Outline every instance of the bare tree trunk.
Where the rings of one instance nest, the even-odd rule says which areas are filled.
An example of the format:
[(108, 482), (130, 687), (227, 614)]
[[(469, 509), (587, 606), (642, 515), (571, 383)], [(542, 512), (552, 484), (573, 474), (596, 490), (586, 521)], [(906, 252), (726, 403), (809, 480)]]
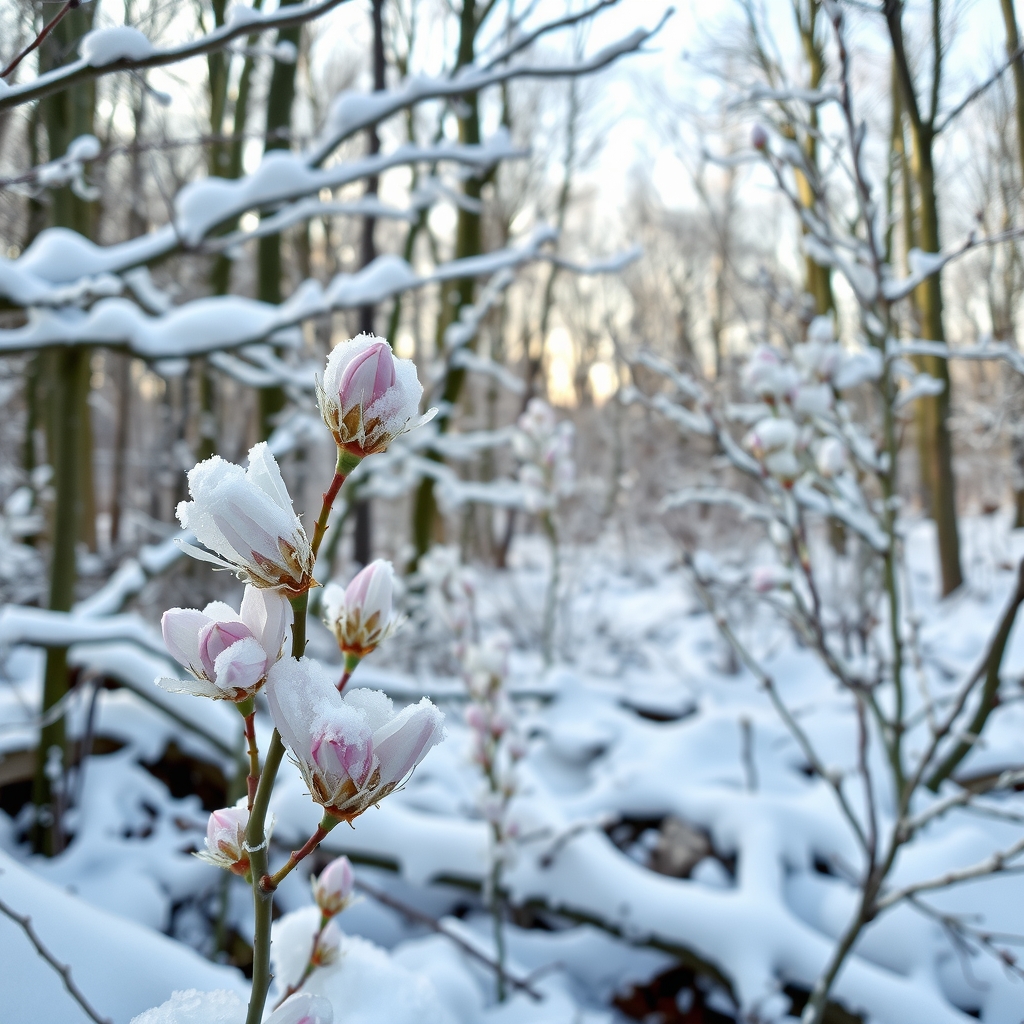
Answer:
[[(807, 8), (803, 11), (799, 0), (794, 0), (794, 11), (805, 57), (809, 67), (808, 86), (811, 90), (819, 89), (825, 70), (823, 44), (817, 33), (818, 17), (820, 10), (820, 0), (807, 0)], [(831, 269), (816, 262), (808, 255), (805, 259), (806, 291), (814, 298), (816, 314), (824, 316), (835, 307), (831, 283)], [(808, 168), (815, 174), (818, 168), (817, 153), (818, 108), (812, 104), (809, 111), (809, 129), (803, 146)], [(812, 208), (814, 204), (814, 188), (803, 174), (797, 173), (797, 183), (801, 200), (805, 207)]]
[[(354, 560), (365, 567), (372, 559), (372, 504), (368, 498), (359, 498), (355, 504), (354, 543)], [(386, 87), (385, 76), (386, 71), (383, 32), (383, 0), (373, 0), (372, 12), (373, 30), (373, 59), (374, 91), (381, 91)], [(376, 258), (375, 235), (376, 219), (370, 215), (363, 218), (361, 242), (361, 266), (366, 267)], [(370, 334), (375, 333), (375, 307), (370, 304), (360, 307), (360, 332)], [(375, 125), (367, 129), (367, 153), (373, 155), (380, 151), (380, 141)], [(367, 179), (364, 195), (375, 196), (379, 188), (379, 177), (373, 176)], [(395, 338), (388, 336), (387, 340), (393, 347)]]
[[(76, 577), (76, 546), (80, 535), (95, 545), (95, 511), (92, 496), (92, 455), (89, 426), (90, 351), (82, 347), (69, 347), (46, 354), (50, 377), (47, 383), (49, 447), (53, 464), (55, 500), (52, 529), (49, 609), (70, 611), (74, 600)], [(35, 851), (50, 855), (60, 852), (64, 842), (60, 819), (61, 790), (66, 772), (66, 739), (63, 717), (40, 730), (33, 793), (36, 815), (32, 838)], [(54, 95), (42, 101), (51, 159), (63, 154), (74, 137), (92, 131), (95, 90), (92, 82)], [(88, 5), (71, 12), (61, 21), (40, 48), (41, 72), (56, 66), (74, 51), (77, 40), (91, 28), (95, 6)], [(90, 235), (95, 211), (68, 188), (52, 190), (51, 223)], [(68, 689), (67, 649), (63, 647), (47, 648), (42, 705), (43, 713), (62, 699)]]
[[(937, 531), (943, 595), (951, 593), (962, 583), (951, 438), (948, 426), (948, 417), (951, 403), (950, 380), (947, 361), (931, 356), (922, 359), (924, 369), (944, 384), (944, 391), (940, 395), (918, 399), (918, 429), (923, 471), (931, 486), (930, 504)], [(885, 0), (884, 8), (903, 105), (910, 123), (913, 148), (912, 166), (920, 204), (917, 239), (920, 250), (935, 254), (940, 248), (939, 229), (933, 158), (934, 126), (938, 103), (942, 55), (941, 20), (941, 0), (932, 0), (932, 28), (933, 67), (928, 116), (922, 112), (912, 77), (903, 38), (901, 0)], [(917, 290), (922, 335), (926, 340), (945, 342), (941, 277), (938, 273), (926, 279)]]
[[(290, 148), (291, 113), (295, 94), (296, 62), (275, 61), (267, 99), (265, 151)], [(282, 275), (281, 242), (280, 233), (260, 238), (258, 245), (258, 299), (276, 305), (282, 301), (281, 281)], [(259, 389), (259, 431), (261, 437), (268, 438), (273, 429), (275, 418), (285, 406), (285, 395), (282, 386)], [(291, 42), (298, 52), (301, 29), (297, 27), (279, 30), (278, 42)], [(299, 0), (281, 0), (282, 7), (297, 3)]]
[[(478, 205), (485, 177), (471, 173), (464, 182), (464, 194), (473, 202), (458, 208), (455, 253), (456, 259), (479, 255), (482, 251), (481, 223)], [(417, 559), (429, 549), (433, 539), (436, 511), (433, 479), (425, 476), (417, 489), (413, 514), (413, 540)], [(457, 319), (461, 309), (473, 303), (475, 295), (475, 278), (463, 278), (444, 294), (437, 329), (438, 351), (442, 350), (446, 328)], [(476, 35), (479, 29), (476, 0), (464, 0), (460, 16), (460, 33), (456, 70), (474, 63)], [(436, 420), (439, 430), (446, 431), (451, 421), (450, 411), (459, 398), (465, 376), (465, 368), (448, 366), (440, 396), (442, 412)], [(480, 143), (480, 124), (477, 93), (470, 93), (461, 98), (462, 110), (459, 119), (459, 141), (463, 144), (475, 145)]]
[[(1013, 400), (1013, 435), (1011, 453), (1011, 477), (1015, 500), (1015, 528), (1024, 528), (1024, 421), (1024, 403), (1020, 388), (1015, 388)], [(1016, 120), (1019, 166), (1019, 181), (1024, 183), (1024, 57), (1018, 56), (1012, 64), (1016, 109)], [(1020, 38), (1014, 8), (1013, 0), (1000, 0), (1006, 31), (1006, 47), (1009, 55), (1015, 54), (1020, 45)], [(1011, 332), (1012, 340), (1015, 341), (1015, 332)]]

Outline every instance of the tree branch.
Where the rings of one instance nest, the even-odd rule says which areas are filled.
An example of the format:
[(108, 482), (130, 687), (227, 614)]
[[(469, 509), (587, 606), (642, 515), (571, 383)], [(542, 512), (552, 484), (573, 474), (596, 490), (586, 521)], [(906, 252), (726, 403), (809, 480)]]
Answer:
[(112, 1019), (99, 1015), (73, 980), (70, 967), (60, 962), (45, 946), (33, 927), (30, 916), (19, 914), (2, 900), (0, 900), (0, 912), (19, 925), (42, 959), (47, 963), (59, 974), (68, 993), (75, 1000), (90, 1019), (97, 1024), (113, 1024)]
[(68, 88), (78, 83), (119, 71), (138, 71), (175, 63), (224, 48), (232, 39), (258, 33), (297, 26), (319, 17), (348, 0), (319, 0), (313, 3), (283, 7), (274, 13), (252, 18), (244, 18), (219, 28), (199, 38), (137, 59), (123, 58), (100, 65), (93, 65), (83, 58), (39, 76), (30, 82), (0, 90), (0, 110), (10, 108)]

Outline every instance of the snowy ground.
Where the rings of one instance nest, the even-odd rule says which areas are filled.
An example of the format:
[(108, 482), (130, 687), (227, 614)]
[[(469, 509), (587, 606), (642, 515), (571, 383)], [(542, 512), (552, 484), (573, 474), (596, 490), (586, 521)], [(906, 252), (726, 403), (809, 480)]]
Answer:
[[(531, 987), (497, 1004), (493, 974), (453, 942), (367, 896), (339, 917), (343, 955), (304, 986), (332, 1000), (336, 1022), (406, 1024), (611, 1020), (638, 1003), (628, 995), (685, 958), (688, 976), (674, 997), (679, 1020), (785, 1020), (813, 983), (855, 903), (844, 869), (857, 861), (853, 842), (824, 782), (808, 775), (805, 759), (748, 673), (732, 672), (713, 623), (690, 594), (672, 552), (622, 560), (610, 542), (569, 552), (560, 664), (545, 673), (536, 654), (545, 577), (544, 548), (521, 544), (509, 573), (476, 573), (484, 629), (506, 628), (514, 637), (513, 681), (530, 746), (513, 812), (522, 838), (507, 879), (516, 923), (509, 926), (510, 973)], [(30, 857), (17, 842), (18, 822), (0, 812), (0, 899), (25, 915), (100, 1013), (122, 1024), (181, 989), (247, 991), (241, 971), (213, 962), (213, 922), (221, 915), (227, 932), (251, 936), (249, 892), (189, 854), (201, 844), (206, 815), (199, 795), (173, 796), (180, 786), (213, 792), (233, 770), (230, 754), (240, 743), (240, 717), (225, 705), (159, 693), (151, 680), (168, 670), (138, 623), (136, 641), (110, 640), (73, 647), (74, 663), (132, 683), (199, 729), (189, 729), (128, 689), (100, 689), (93, 710), (96, 755), (72, 779), (74, 840), (50, 862)], [(479, 789), (455, 678), (399, 671), (407, 650), (397, 642), (389, 657), (362, 665), (351, 683), (385, 688), (398, 702), (428, 693), (447, 711), (448, 740), (430, 754), (407, 788), (328, 837), (326, 850), (352, 856), (360, 879), (438, 920), (464, 943), (491, 952), (491, 926), (478, 894), (488, 866), (487, 828), (477, 813)], [(1018, 1023), (1024, 1015), (1024, 984), (991, 956), (959, 951), (937, 923), (904, 906), (869, 927), (833, 993), (848, 1009), (879, 1024)], [(965, 529), (968, 586), (949, 602), (936, 603), (930, 530), (917, 526), (908, 541), (912, 591), (928, 665), (952, 678), (975, 664), (1010, 589), (1024, 541), (991, 516)], [(769, 619), (752, 610), (743, 629), (833, 766), (851, 766), (855, 760), (853, 711), (812, 655)], [(0, 916), (0, 1006), (5, 1024), (87, 1020), (17, 926)], [(896, 884), (969, 864), (1019, 839), (1021, 826), (963, 810), (940, 819), (896, 864)], [(1024, 633), (1018, 625), (1004, 663), (1003, 706), (960, 774), (968, 777), (1022, 764)], [(41, 660), (39, 649), (15, 645), (5, 649), (0, 690), (0, 773), (31, 745)], [(971, 912), (990, 932), (1020, 932), (1024, 878), (1008, 873), (934, 896), (932, 904), (947, 913)], [(315, 923), (308, 884), (298, 871), (279, 890), (274, 956), (281, 988), (301, 972)], [(274, 860), (304, 840), (319, 818), (294, 767), (285, 764), (274, 797)], [(88, 677), (67, 710), (74, 733), (86, 732), (93, 692)], [(312, 652), (330, 658), (329, 636), (313, 631)], [(1024, 797), (1014, 795), (1000, 805), (1024, 812)], [(698, 1003), (705, 1017), (683, 1016)]]

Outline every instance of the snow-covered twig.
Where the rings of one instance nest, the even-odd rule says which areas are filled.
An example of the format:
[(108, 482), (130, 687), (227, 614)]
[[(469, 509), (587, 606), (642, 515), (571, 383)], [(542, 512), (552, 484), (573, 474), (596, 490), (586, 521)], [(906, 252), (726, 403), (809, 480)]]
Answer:
[[(139, 71), (171, 64), (219, 50), (238, 37), (297, 26), (320, 17), (347, 0), (314, 0), (314, 2), (285, 6), (267, 15), (241, 5), (231, 8), (236, 14), (228, 23), (194, 40), (157, 50), (141, 32), (128, 26), (94, 30), (82, 39), (88, 55), (38, 76), (30, 82), (13, 86), (0, 86), (0, 110), (20, 105), (69, 88), (78, 83), (118, 71)], [(73, 0), (66, 7), (78, 6)]]
[(948, 888), (959, 883), (1011, 870), (1016, 871), (1024, 870), (1024, 865), (1012, 866), (1009, 862), (1018, 857), (1024, 850), (1024, 838), (1005, 850), (996, 852), (972, 866), (948, 872), (940, 876), (921, 882), (908, 885), (891, 891), (877, 900), (875, 904), (879, 912), (909, 897), (925, 892)]

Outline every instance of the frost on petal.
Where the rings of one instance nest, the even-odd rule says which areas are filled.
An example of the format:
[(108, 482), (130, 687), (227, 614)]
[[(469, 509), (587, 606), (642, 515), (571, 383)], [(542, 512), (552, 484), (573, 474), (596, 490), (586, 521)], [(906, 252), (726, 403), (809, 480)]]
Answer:
[(346, 588), (336, 583), (331, 582), (324, 587), (322, 597), (322, 605), (326, 621), (330, 623), (336, 620), (344, 614), (346, 603)]
[(261, 490), (272, 498), (275, 503), (285, 512), (292, 513), (293, 509), (291, 497), (285, 484), (278, 465), (266, 442), (260, 442), (250, 450), (246, 477)]
[(182, 527), (192, 531), (201, 544), (234, 563), (240, 560), (241, 554), (233, 548), (215, 523), (210, 513), (216, 499), (224, 488), (244, 481), (244, 471), (239, 467), (215, 455), (193, 467), (188, 474), (188, 485), (193, 501), (179, 503), (176, 513)]
[(214, 669), (214, 679), (218, 687), (229, 692), (236, 690), (250, 690), (256, 687), (265, 676), (268, 668), (268, 657), (263, 648), (255, 638), (250, 636), (242, 639), (223, 650), (216, 658)]
[(369, 726), (375, 733), (391, 720), (394, 715), (392, 699), (381, 691), (367, 688), (356, 688), (346, 691), (343, 697), (343, 702), (347, 705), (361, 710), (366, 716)]
[(378, 761), (382, 785), (400, 783), (423, 758), (431, 747), (437, 744), (443, 737), (444, 716), (427, 698), (423, 698), (419, 703), (406, 708), (374, 733), (374, 749)]
[(210, 621), (210, 616), (195, 609), (172, 608), (163, 613), (161, 620), (161, 628), (165, 645), (171, 656), (183, 666), (196, 673), (200, 665), (199, 634)]
[(315, 722), (331, 707), (341, 707), (341, 698), (336, 689), (333, 677), (321, 664), (308, 658), (299, 659), (285, 658), (275, 664), (268, 675), (266, 691), (273, 721), (286, 745), (300, 761), (308, 762), (310, 758), (311, 732)]
[(217, 990), (206, 992), (190, 989), (173, 993), (170, 999), (159, 1006), (145, 1011), (132, 1019), (131, 1024), (244, 1024), (247, 1006), (236, 993), (225, 990)]
[(223, 698), (224, 694), (216, 684), (208, 680), (200, 678), (183, 679), (167, 677), (161, 677), (154, 680), (157, 686), (169, 693), (185, 693), (191, 695), (218, 699)]
[(303, 593), (312, 581), (312, 556), (307, 538), (293, 510), (276, 463), (264, 446), (256, 445), (250, 454), (250, 470), (246, 471), (215, 456), (193, 468), (189, 474), (189, 486), (193, 501), (179, 504), (178, 515), (182, 525), (194, 532), (198, 540), (222, 560), (207, 554), (197, 556), (234, 569), (239, 576), (258, 587), (281, 590), (290, 595)]

